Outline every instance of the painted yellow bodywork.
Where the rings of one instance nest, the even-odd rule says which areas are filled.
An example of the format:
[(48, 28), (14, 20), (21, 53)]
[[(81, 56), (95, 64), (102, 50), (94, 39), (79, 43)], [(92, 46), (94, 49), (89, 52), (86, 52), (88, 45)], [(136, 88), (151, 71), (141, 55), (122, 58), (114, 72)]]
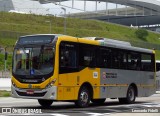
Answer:
[[(76, 100), (78, 97), (78, 93), (80, 88), (83, 83), (88, 82), (93, 86), (98, 86), (100, 83), (100, 70), (101, 69), (97, 68), (92, 69), (87, 67), (86, 68), (79, 72), (72, 73), (60, 74), (57, 73), (58, 77), (58, 84), (57, 82), (58, 89), (57, 98), (58, 96), (57, 100)], [(93, 41), (81, 38), (76, 38), (65, 36), (60, 36), (58, 39), (56, 49), (56, 62), (55, 67), (58, 67), (57, 69), (59, 69), (59, 55), (59, 45), (61, 42), (62, 41), (67, 41), (74, 42), (85, 43), (95, 45), (99, 45), (99, 42), (95, 41)], [(94, 98), (99, 98), (99, 87), (92, 87), (94, 88), (93, 91), (94, 94), (93, 95)], [(93, 78), (93, 72), (98, 72), (98, 78)]]
[[(98, 68), (88, 68), (88, 67), (83, 70), (79, 72), (75, 73), (59, 74), (59, 78), (58, 93), (58, 100), (64, 99), (65, 100), (76, 100), (78, 97), (78, 93), (80, 88), (83, 83), (87, 82), (91, 84), (93, 88), (93, 98), (99, 98), (99, 94), (100, 78), (100, 69)], [(96, 78), (93, 77), (93, 73), (96, 72), (98, 73), (98, 77)], [(62, 94), (62, 90), (64, 95), (61, 95)], [(61, 97), (63, 96), (63, 98)]]
[[(18, 89), (19, 88), (25, 89), (29, 88), (29, 84), (21, 83), (12, 76), (11, 80), (13, 84), (14, 83)], [(50, 78), (40, 84), (32, 84), (32, 88), (30, 89), (41, 89), (45, 88), (48, 83), (49, 85), (50, 80), (49, 82), (50, 79)]]

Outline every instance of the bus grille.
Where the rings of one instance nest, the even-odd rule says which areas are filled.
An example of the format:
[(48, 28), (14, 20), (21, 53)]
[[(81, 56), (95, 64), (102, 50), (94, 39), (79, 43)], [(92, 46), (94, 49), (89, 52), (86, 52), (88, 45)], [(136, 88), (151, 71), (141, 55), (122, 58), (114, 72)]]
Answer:
[(16, 91), (18, 95), (22, 96), (35, 97), (43, 97), (46, 93), (47, 92), (40, 93), (28, 94), (26, 92), (22, 92)]

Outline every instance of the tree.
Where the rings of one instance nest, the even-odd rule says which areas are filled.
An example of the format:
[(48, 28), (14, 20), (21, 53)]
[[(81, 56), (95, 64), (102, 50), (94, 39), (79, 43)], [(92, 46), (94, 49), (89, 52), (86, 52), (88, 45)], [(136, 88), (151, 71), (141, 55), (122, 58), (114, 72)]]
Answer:
[(148, 37), (148, 31), (145, 29), (138, 29), (135, 31), (135, 35), (140, 39), (144, 39), (142, 40), (146, 39), (147, 35)]

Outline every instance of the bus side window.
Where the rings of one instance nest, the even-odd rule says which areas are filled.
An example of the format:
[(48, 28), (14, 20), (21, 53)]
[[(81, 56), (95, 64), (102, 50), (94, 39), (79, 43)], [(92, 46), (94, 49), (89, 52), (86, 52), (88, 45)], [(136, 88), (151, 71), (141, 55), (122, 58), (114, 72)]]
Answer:
[(103, 48), (99, 48), (101, 49), (97, 50), (97, 66), (101, 68), (111, 68), (111, 49), (107, 48), (108, 49)]
[(140, 58), (141, 60), (140, 55), (141, 54), (135, 53), (131, 52), (133, 53), (128, 53), (128, 69), (133, 70), (140, 70), (141, 68), (140, 69), (141, 63), (141, 62)]
[(64, 67), (69, 66), (69, 51), (68, 50), (64, 50), (64, 48), (61, 52), (61, 66)]
[(77, 61), (77, 45), (73, 43), (67, 42), (62, 42), (60, 45), (60, 54), (59, 58), (60, 68), (60, 72), (64, 72), (66, 73), (72, 71), (78, 70)]
[(80, 60), (80, 64), (81, 66), (94, 67), (96, 66), (96, 58), (95, 47), (90, 45), (85, 45), (81, 44), (80, 47), (79, 51), (80, 49), (79, 54), (80, 52), (80, 58), (79, 56)]
[(115, 49), (113, 52), (112, 50), (112, 67), (116, 69), (120, 68), (119, 67), (119, 64), (118, 53)]
[(126, 52), (123, 50), (119, 49), (115, 49), (113, 50), (112, 51), (112, 68), (119, 69), (126, 69), (127, 64), (127, 60), (126, 62), (127, 59), (126, 56)]
[(156, 64), (156, 71), (160, 71), (160, 62), (157, 61)]
[(150, 54), (142, 54), (142, 62), (141, 60), (142, 64), (142, 70), (145, 71), (154, 71), (155, 69), (154, 57)]
[(121, 53), (120, 51), (118, 55), (119, 63), (119, 68), (122, 69), (126, 69), (127, 67), (127, 55), (125, 51), (121, 51)]

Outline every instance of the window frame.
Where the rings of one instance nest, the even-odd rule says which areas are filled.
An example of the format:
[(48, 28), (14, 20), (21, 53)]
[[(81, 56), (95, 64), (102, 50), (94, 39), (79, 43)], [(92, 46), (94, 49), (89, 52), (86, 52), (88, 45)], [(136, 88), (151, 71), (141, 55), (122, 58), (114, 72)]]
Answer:
[[(79, 70), (79, 63), (78, 65), (79, 57), (79, 48), (78, 43), (74, 42), (65, 41), (61, 41), (60, 45), (59, 46), (59, 74), (67, 73), (78, 72)], [(75, 64), (76, 62), (75, 67), (67, 66), (61, 66), (62, 62), (60, 61), (62, 61), (61, 57), (62, 59), (61, 55), (62, 51), (61, 52), (62, 48), (62, 44), (65, 44), (63, 45), (67, 44), (72, 46), (73, 44), (75, 49), (72, 50), (75, 50), (76, 55), (75, 60)]]

